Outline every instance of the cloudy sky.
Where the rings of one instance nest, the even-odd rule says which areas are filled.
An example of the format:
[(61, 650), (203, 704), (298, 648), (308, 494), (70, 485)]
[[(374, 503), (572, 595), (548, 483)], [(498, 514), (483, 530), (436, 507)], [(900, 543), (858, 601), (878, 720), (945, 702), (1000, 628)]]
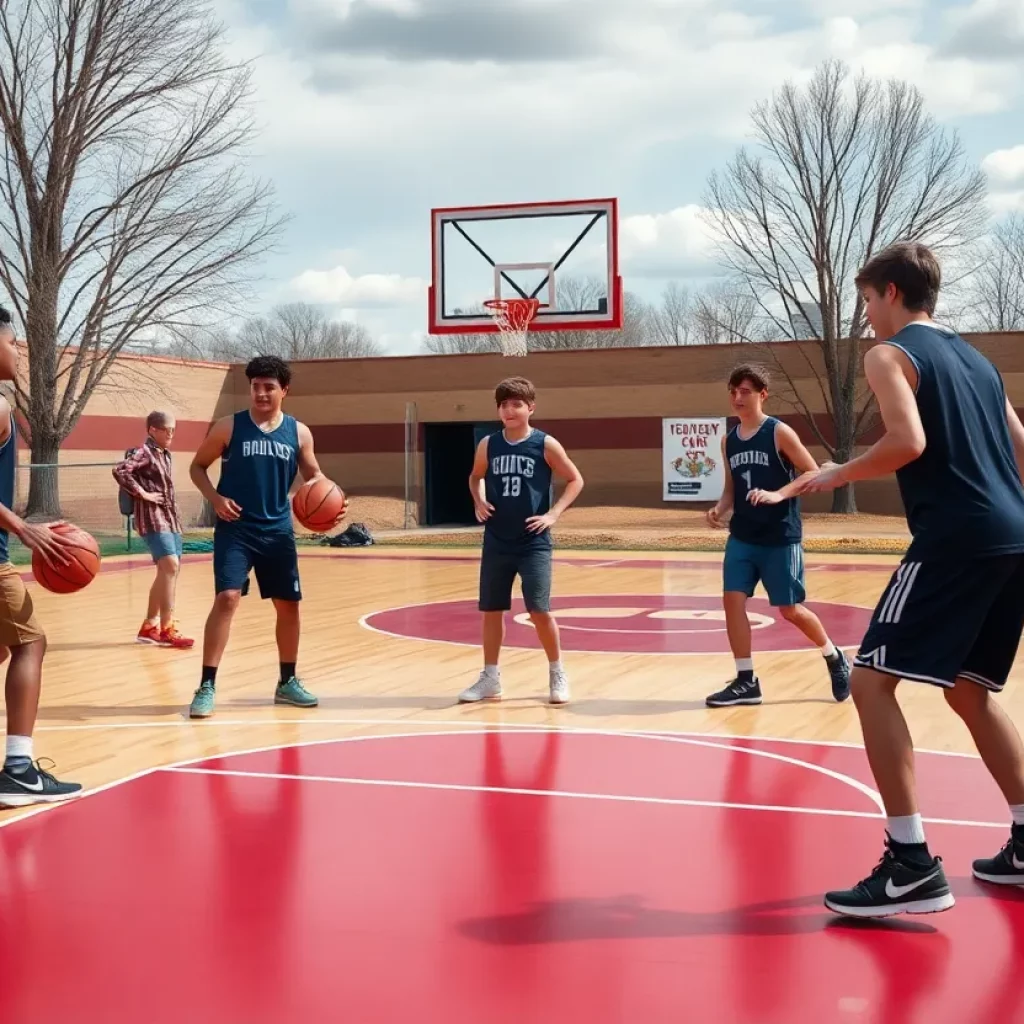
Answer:
[(425, 333), (431, 207), (617, 195), (621, 203), (625, 287), (655, 300), (669, 278), (698, 284), (714, 272), (698, 211), (707, 175), (726, 163), (748, 131), (750, 108), (788, 79), (804, 80), (819, 62), (833, 56), (879, 76), (900, 76), (922, 88), (933, 114), (960, 133), (969, 154), (987, 171), (996, 215), (1024, 207), (1024, 0), (494, 0), (215, 0), (235, 55), (255, 57), (256, 112), (263, 129), (252, 170), (274, 182), (282, 209), (292, 216), (278, 253), (264, 266), (263, 305), (299, 299), (321, 303), (330, 314), (364, 322), (393, 355), (416, 352)]

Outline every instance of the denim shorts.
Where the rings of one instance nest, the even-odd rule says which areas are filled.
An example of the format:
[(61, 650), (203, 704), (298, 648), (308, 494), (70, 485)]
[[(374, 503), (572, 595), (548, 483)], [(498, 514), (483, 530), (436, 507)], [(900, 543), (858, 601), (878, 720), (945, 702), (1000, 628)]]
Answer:
[(181, 559), (183, 548), (183, 539), (180, 533), (160, 531), (143, 535), (144, 540), (152, 556), (154, 563), (168, 556), (175, 556)]

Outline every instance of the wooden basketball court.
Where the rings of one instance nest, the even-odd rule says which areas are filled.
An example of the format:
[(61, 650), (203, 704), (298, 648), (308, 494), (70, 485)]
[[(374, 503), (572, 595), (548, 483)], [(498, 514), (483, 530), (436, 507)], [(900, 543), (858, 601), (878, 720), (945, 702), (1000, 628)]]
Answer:
[[(273, 610), (255, 594), (244, 599), (218, 679), (218, 714), (203, 723), (186, 718), (200, 668), (202, 627), (213, 592), (209, 556), (186, 557), (179, 588), (179, 624), (198, 644), (188, 653), (134, 644), (153, 570), (144, 557), (110, 561), (86, 592), (62, 598), (31, 588), (50, 640), (35, 752), (91, 791), (75, 803), (0, 817), (0, 935), (5, 966), (0, 1019), (23, 1022), (287, 1022), (297, 1021), (594, 1022), (976, 1022), (1024, 1020), (1024, 893), (991, 891), (970, 878), (970, 859), (994, 854), (1007, 838), (1008, 811), (938, 690), (905, 683), (900, 694), (917, 743), (921, 793), (931, 846), (943, 857), (958, 903), (948, 914), (875, 923), (847, 923), (824, 910), (821, 894), (865, 876), (881, 852), (882, 822), (852, 703), (834, 704), (822, 658), (764, 602), (752, 602), (756, 665), (766, 697), (764, 706), (711, 712), (702, 701), (733, 673), (719, 603), (720, 555), (559, 551), (553, 584), (573, 698), (566, 708), (548, 706), (545, 661), (520, 607), (509, 616), (502, 703), (460, 707), (455, 698), (478, 674), (477, 551), (377, 548), (304, 554), (301, 675), (321, 705), (309, 711), (274, 706)], [(808, 594), (837, 644), (854, 649), (896, 559), (808, 554)], [(1019, 663), (1004, 700), (1019, 721), (1024, 710)]]

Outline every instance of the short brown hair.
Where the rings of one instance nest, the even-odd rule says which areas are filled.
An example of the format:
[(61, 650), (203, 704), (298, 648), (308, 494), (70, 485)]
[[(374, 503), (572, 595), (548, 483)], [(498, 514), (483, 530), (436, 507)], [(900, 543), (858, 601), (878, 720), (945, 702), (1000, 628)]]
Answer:
[(498, 385), (495, 391), (495, 399), (498, 406), (504, 401), (510, 399), (518, 399), (528, 403), (535, 403), (536, 393), (533, 384), (528, 380), (522, 377), (512, 377), (504, 380)]
[(171, 414), (160, 411), (154, 411), (148, 414), (146, 421), (147, 430), (152, 429), (162, 429), (167, 427), (170, 422), (175, 419)]
[(770, 379), (768, 371), (759, 365), (743, 364), (734, 368), (729, 377), (728, 384), (729, 389), (736, 388), (745, 381), (749, 382), (760, 392), (768, 390)]
[(938, 260), (929, 248), (919, 242), (900, 242), (889, 246), (868, 260), (855, 277), (855, 285), (860, 289), (869, 286), (882, 295), (889, 284), (893, 284), (900, 294), (903, 304), (908, 311), (934, 313), (941, 285), (941, 270)]

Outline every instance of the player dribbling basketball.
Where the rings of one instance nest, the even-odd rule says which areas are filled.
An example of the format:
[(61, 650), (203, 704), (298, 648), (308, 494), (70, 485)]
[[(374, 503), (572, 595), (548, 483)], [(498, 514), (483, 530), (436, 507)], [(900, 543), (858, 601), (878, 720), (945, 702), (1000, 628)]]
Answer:
[[(13, 512), (17, 459), (16, 422), (9, 403), (0, 395), (0, 656), (0, 662), (11, 656), (6, 675), (5, 695), (7, 726), (5, 760), (0, 776), (0, 806), (14, 807), (57, 801), (77, 796), (82, 788), (80, 784), (60, 782), (33, 760), (33, 736), (41, 689), (42, 666), (46, 648), (46, 636), (35, 617), (32, 600), (19, 573), (10, 562), (8, 548), (9, 534), (13, 533), (30, 550), (40, 552), (49, 563), (58, 565), (67, 562), (62, 553), (65, 538), (46, 526), (26, 523)], [(9, 313), (0, 307), (0, 379), (13, 382), (17, 377), (18, 348)]]
[[(291, 369), (281, 358), (260, 355), (245, 367), (250, 384), (250, 408), (218, 421), (196, 453), (189, 470), (192, 481), (212, 505), (218, 518), (214, 535), (214, 569), (216, 597), (205, 627), (201, 681), (190, 707), (191, 718), (206, 718), (214, 713), (216, 674), (229, 637), (231, 623), (250, 572), (254, 571), (262, 598), (272, 600), (277, 614), (276, 635), (281, 669), (274, 702), (305, 708), (317, 707), (318, 699), (306, 689), (296, 673), (300, 634), (299, 604), (302, 598), (289, 492), (298, 472), (306, 482), (323, 477), (314, 453), (313, 440), (309, 427), (283, 412), (282, 405), (291, 383)], [(209, 479), (208, 469), (218, 458), (222, 460), (221, 478), (216, 488)], [(338, 520), (344, 517), (347, 501)]]

